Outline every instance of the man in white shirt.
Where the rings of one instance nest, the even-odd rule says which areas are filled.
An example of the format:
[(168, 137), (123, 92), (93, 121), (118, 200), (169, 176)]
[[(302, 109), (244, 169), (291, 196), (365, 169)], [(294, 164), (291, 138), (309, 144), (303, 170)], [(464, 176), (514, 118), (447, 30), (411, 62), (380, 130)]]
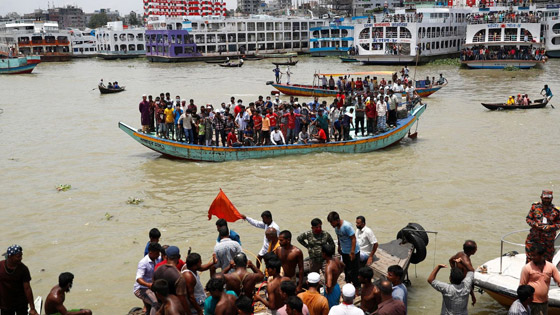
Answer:
[(527, 315), (531, 314), (531, 308), (529, 305), (532, 301), (535, 290), (532, 286), (528, 285), (520, 285), (517, 290), (518, 299), (514, 301), (508, 311), (507, 315)]
[(366, 220), (364, 216), (358, 216), (356, 219), (356, 235), (360, 249), (360, 263), (370, 265), (373, 261), (374, 254), (377, 250), (378, 246), (378, 242), (373, 232), (370, 228), (366, 226)]
[[(263, 211), (261, 215), (262, 221), (255, 220), (242, 214), (241, 217), (249, 223), (255, 227), (262, 229), (266, 232), (266, 230), (270, 227), (274, 228), (277, 232), (277, 236), (280, 230), (279, 226), (273, 221), (271, 212), (267, 210)], [(260, 262), (262, 258), (268, 251), (269, 246), (269, 242), (264, 234), (263, 239), (263, 245), (257, 256), (257, 268), (261, 267), (260, 266)]]
[(286, 144), (283, 134), (279, 129), (275, 129), (271, 134), (270, 138), (272, 143), (275, 145), (282, 145)]
[(360, 308), (356, 307), (353, 303), (355, 296), (355, 288), (352, 284), (348, 283), (343, 286), (342, 291), (343, 302), (342, 303), (331, 308), (328, 314), (331, 315), (364, 315), (364, 312)]

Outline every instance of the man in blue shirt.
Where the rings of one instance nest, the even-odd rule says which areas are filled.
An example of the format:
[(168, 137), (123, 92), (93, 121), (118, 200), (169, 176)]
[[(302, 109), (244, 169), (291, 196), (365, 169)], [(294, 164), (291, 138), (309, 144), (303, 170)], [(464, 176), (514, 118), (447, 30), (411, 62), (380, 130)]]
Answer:
[(549, 87), (547, 86), (549, 85), (544, 85), (544, 87), (541, 91), (541, 94), (543, 94), (543, 90), (545, 92), (544, 95), (545, 97), (546, 95), (547, 101), (551, 101), (549, 100), (551, 99), (553, 95)]
[[(230, 239), (235, 241), (241, 245), (243, 245), (241, 243), (239, 234), (234, 231), (230, 229), (229, 230), (229, 237)], [(216, 222), (216, 226), (218, 231), (221, 228), (219, 227), (224, 227), (228, 228), (228, 225), (226, 220), (224, 219), (218, 219)], [(218, 235), (217, 242), (221, 241), (220, 240), (220, 237)]]
[(353, 284), (355, 288), (360, 288), (360, 283), (358, 279), (359, 261), (360, 253), (359, 248), (352, 224), (347, 221), (341, 220), (339, 214), (333, 211), (329, 213), (327, 220), (335, 230), (338, 240), (338, 252), (342, 256), (345, 266), (344, 270), (345, 276), (345, 282)]

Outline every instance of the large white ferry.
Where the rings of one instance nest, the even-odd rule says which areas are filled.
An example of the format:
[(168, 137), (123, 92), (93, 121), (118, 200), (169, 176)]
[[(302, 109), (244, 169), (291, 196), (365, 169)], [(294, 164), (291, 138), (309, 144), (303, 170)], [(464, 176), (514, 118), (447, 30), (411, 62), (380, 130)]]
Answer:
[(324, 25), (324, 21), (320, 19), (300, 17), (286, 17), (278, 18), (267, 16), (254, 16), (247, 18), (225, 18), (218, 16), (169, 18), (162, 16), (153, 16), (148, 19), (146, 34), (146, 56), (150, 61), (169, 62), (193, 61), (231, 56), (293, 52), (309, 53), (309, 30), (314, 27)]
[(548, 4), (545, 9), (539, 9), (538, 12), (539, 15), (542, 19), (543, 31), (545, 39), (545, 47), (547, 56), (556, 58), (560, 57), (560, 20), (559, 18), (560, 4)]
[(472, 8), (437, 7), (422, 7), (403, 9), (397, 9), (394, 14), (382, 16), (371, 17), (366, 20), (362, 19), (356, 20), (360, 23), (354, 25), (354, 32), (355, 58), (365, 64), (403, 64), (422, 63), (435, 58), (458, 55), (465, 38), (467, 24), (466, 22), (468, 14), (472, 12)]
[(145, 29), (142, 27), (135, 28), (125, 27), (122, 21), (118, 21), (114, 22), (108, 22), (107, 25), (96, 30), (96, 36), (98, 56), (104, 59), (122, 59), (137, 58), (137, 57), (146, 55), (145, 40)]
[(71, 40), (72, 48), (72, 57), (77, 58), (82, 58), (93, 57), (97, 56), (97, 41), (95, 35), (92, 34), (92, 32), (83, 31), (78, 29), (72, 29), (69, 31)]
[(526, 7), (499, 7), (482, 8), (469, 17), (465, 48), (461, 54), (461, 63), (471, 68), (480, 69), (502, 69), (508, 67), (514, 67), (524, 69), (531, 68), (540, 63), (546, 62), (546, 58), (543, 54), (544, 50), (544, 35), (541, 35), (541, 19), (534, 6)]
[(346, 18), (340, 17), (334, 19), (323, 25), (310, 28), (310, 52), (312, 56), (346, 56), (354, 53), (354, 27), (357, 20), (364, 17), (358, 17)]
[(58, 22), (50, 21), (38, 21), (30, 19), (19, 20), (3, 22), (0, 23), (0, 53), (6, 55), (15, 53), (30, 56), (40, 56), (40, 61), (66, 61), (71, 59), (71, 50), (70, 34), (59, 30)]

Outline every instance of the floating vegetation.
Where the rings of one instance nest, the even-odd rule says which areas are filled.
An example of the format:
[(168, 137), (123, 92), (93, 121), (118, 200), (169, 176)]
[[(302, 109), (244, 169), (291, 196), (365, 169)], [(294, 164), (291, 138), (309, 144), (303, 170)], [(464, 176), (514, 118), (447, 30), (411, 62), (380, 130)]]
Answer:
[(66, 191), (70, 189), (71, 189), (71, 185), (67, 184), (61, 184), (57, 186), (56, 187), (57, 191)]
[(110, 214), (107, 212), (105, 214), (105, 218), (107, 221), (111, 220), (114, 216)]
[(461, 64), (460, 59), (458, 58), (446, 58), (442, 59), (435, 59), (430, 61), (429, 64), (432, 65), (441, 65), (460, 66)]
[(137, 205), (143, 202), (145, 200), (133, 197), (129, 197), (128, 201), (127, 199), (127, 204), (132, 204)]
[(508, 66), (503, 69), (505, 71), (517, 71), (521, 70), (517, 67), (513, 66)]

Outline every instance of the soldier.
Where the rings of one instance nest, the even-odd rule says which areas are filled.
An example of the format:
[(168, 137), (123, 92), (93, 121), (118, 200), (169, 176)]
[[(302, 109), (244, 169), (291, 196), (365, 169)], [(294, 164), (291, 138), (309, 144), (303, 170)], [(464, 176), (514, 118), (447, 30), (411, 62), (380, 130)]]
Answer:
[(560, 210), (552, 204), (553, 194), (552, 190), (543, 190), (541, 196), (541, 202), (533, 203), (531, 209), (526, 218), (526, 222), (531, 228), (526, 240), (526, 245), (525, 249), (526, 253), (526, 259), (527, 263), (533, 260), (533, 253), (532, 248), (537, 244), (541, 244), (545, 249), (544, 259), (551, 262), (554, 254), (554, 240), (556, 235), (556, 231), (560, 228)]
[(316, 218), (311, 221), (311, 230), (303, 233), (297, 237), (298, 242), (303, 246), (308, 249), (310, 261), (310, 272), (319, 272), (323, 266), (322, 249), (322, 244), (328, 244), (335, 245), (333, 240), (331, 236), (328, 232), (322, 230), (322, 220)]

